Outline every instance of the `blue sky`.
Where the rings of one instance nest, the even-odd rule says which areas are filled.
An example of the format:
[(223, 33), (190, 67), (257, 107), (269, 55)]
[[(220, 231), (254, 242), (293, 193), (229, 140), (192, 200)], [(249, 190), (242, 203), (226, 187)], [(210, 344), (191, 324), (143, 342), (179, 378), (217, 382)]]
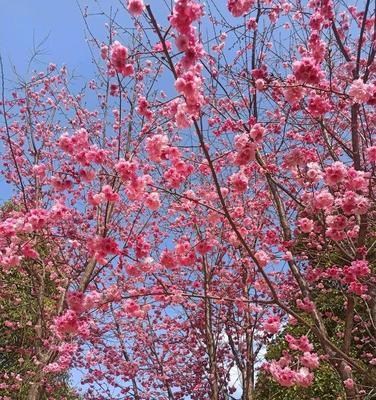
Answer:
[[(0, 50), (4, 61), (7, 77), (12, 72), (11, 65), (15, 66), (19, 74), (23, 76), (27, 75), (27, 69), (34, 47), (46, 39), (42, 47), (43, 53), (39, 56), (34, 64), (35, 68), (53, 62), (59, 64), (67, 64), (72, 68), (79, 68), (81, 73), (91, 72), (90, 55), (84, 39), (84, 26), (76, 0), (53, 1), (49, 0), (2, 0), (1, 4), (0, 25)], [(80, 4), (94, 5), (95, 0), (86, 0)], [(98, 18), (98, 28), (103, 26), (104, 19)]]

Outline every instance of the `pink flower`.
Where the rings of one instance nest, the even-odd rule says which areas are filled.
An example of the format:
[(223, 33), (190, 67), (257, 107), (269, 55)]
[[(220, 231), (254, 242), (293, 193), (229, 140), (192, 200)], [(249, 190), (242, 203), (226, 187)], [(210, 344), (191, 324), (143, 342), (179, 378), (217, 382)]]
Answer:
[(334, 201), (334, 199), (332, 195), (326, 190), (321, 190), (321, 191), (317, 193), (314, 197), (314, 201), (313, 201), (315, 208), (319, 209), (328, 210), (333, 205)]
[(362, 79), (358, 79), (354, 80), (349, 90), (349, 96), (352, 97), (354, 103), (358, 103), (360, 104), (365, 103), (369, 100), (372, 95), (372, 85), (366, 84), (364, 83)]
[(352, 191), (346, 191), (340, 200), (338, 198), (338, 204), (342, 209), (344, 213), (348, 215), (351, 214), (360, 215), (365, 214), (368, 210), (369, 206), (369, 202), (367, 198), (356, 193)]
[(108, 56), (108, 46), (106, 45), (102, 45), (100, 49), (101, 53), (101, 58), (105, 61)]
[(348, 389), (353, 389), (355, 387), (355, 383), (353, 379), (349, 378), (347, 379), (343, 382), (345, 387)]
[(168, 139), (166, 135), (162, 135), (158, 134), (146, 139), (146, 145), (145, 147), (151, 161), (157, 162), (161, 162), (162, 160), (166, 158), (166, 153), (168, 141)]
[(277, 364), (276, 362), (272, 362), (269, 368), (269, 370), (274, 379), (282, 386), (286, 387), (290, 387), (294, 385), (295, 383), (295, 373), (291, 368), (287, 367), (282, 368), (282, 367)]
[(203, 240), (196, 245), (196, 249), (197, 251), (200, 255), (204, 255), (211, 251), (213, 248), (214, 247), (212, 242), (208, 240)]
[(116, 202), (120, 200), (120, 197), (118, 193), (114, 192), (111, 186), (109, 185), (104, 185), (102, 189), (102, 192), (106, 200), (110, 202)]
[(348, 171), (347, 176), (347, 180), (346, 187), (351, 190), (356, 191), (366, 191), (368, 188), (369, 180), (368, 182), (369, 174), (366, 172), (362, 171), (358, 171), (351, 167)]
[(133, 317), (138, 317), (142, 315), (142, 311), (140, 307), (135, 301), (131, 300), (126, 300), (123, 306), (124, 313), (125, 312), (128, 316)]
[(262, 79), (257, 79), (255, 82), (255, 86), (258, 91), (264, 91), (266, 89), (266, 85), (264, 80)]
[(310, 97), (308, 101), (308, 110), (311, 114), (312, 116), (317, 117), (324, 115), (325, 113), (330, 111), (331, 110), (331, 106), (329, 100), (322, 96), (318, 95), (313, 95), (315, 96)]
[(191, 126), (193, 122), (191, 117), (189, 113), (187, 112), (187, 108), (185, 104), (179, 104), (177, 108), (177, 111), (175, 115), (175, 119), (177, 127), (182, 129), (187, 128)]
[(298, 220), (298, 224), (301, 231), (305, 233), (309, 233), (313, 230), (314, 226), (314, 222), (310, 219), (306, 218), (301, 218)]
[(306, 367), (311, 369), (315, 369), (319, 367), (319, 358), (316, 353), (304, 352), (303, 356), (300, 357), (300, 361), (302, 365)]
[(316, 162), (312, 162), (307, 164), (308, 169), (307, 172), (307, 177), (312, 183), (316, 183), (322, 178), (323, 174), (319, 165), (320, 164), (314, 163)]
[(307, 312), (308, 313), (312, 312), (314, 309), (313, 302), (308, 299), (309, 298), (304, 298), (303, 300), (299, 299), (296, 300), (296, 303), (299, 308)]
[(118, 163), (116, 164), (115, 168), (116, 170), (119, 174), (122, 181), (125, 182), (136, 178), (137, 165), (135, 162), (127, 161), (123, 159), (120, 159)]
[(298, 350), (304, 352), (310, 352), (313, 350), (313, 346), (309, 341), (308, 337), (304, 335), (299, 338), (296, 338), (290, 335), (291, 334), (286, 334), (285, 338), (288, 343), (291, 350)]
[(78, 330), (79, 324), (77, 315), (75, 311), (71, 310), (67, 310), (64, 314), (60, 316), (55, 319), (55, 325), (57, 332), (61, 335), (63, 335), (67, 333), (76, 333)]
[(271, 316), (264, 322), (263, 326), (264, 330), (269, 333), (274, 334), (278, 332), (280, 327), (280, 317), (278, 316)]
[(159, 195), (157, 192), (153, 192), (149, 194), (148, 194), (145, 199), (145, 204), (150, 210), (155, 211), (159, 209), (161, 205)]
[(149, 107), (150, 107), (149, 104), (148, 100), (146, 98), (142, 96), (140, 96), (138, 100), (138, 103), (137, 112), (141, 115), (145, 117), (147, 118), (145, 119), (151, 120), (153, 115), (153, 114)]
[(326, 183), (330, 186), (332, 186), (336, 185), (340, 183), (346, 178), (347, 174), (347, 169), (345, 165), (342, 162), (336, 161), (325, 169), (325, 179)]
[(166, 249), (162, 252), (160, 260), (161, 264), (167, 268), (173, 269), (177, 264), (174, 253), (173, 252)]
[(372, 163), (375, 163), (376, 161), (376, 146), (372, 146), (368, 148), (367, 147), (366, 152), (368, 160)]
[(229, 10), (232, 14), (235, 17), (239, 17), (249, 12), (250, 8), (254, 5), (254, 0), (228, 0), (227, 5)]
[(349, 291), (356, 294), (356, 295), (361, 296), (366, 293), (367, 293), (368, 290), (366, 285), (361, 284), (360, 282), (354, 282), (351, 282), (349, 286)]
[[(255, 143), (249, 141), (248, 135), (244, 134), (235, 136), (235, 147), (237, 151), (235, 160), (235, 164), (240, 166), (248, 164), (251, 161), (255, 159), (255, 156), (257, 147)], [(257, 134), (257, 130), (254, 131), (255, 135)]]
[(247, 22), (246, 26), (248, 30), (256, 30), (258, 25), (255, 18), (250, 18)]
[(302, 368), (301, 367), (297, 373), (296, 372), (295, 378), (297, 385), (304, 387), (308, 387), (312, 384), (314, 377), (313, 373), (308, 370), (310, 369), (303, 367)]
[(235, 192), (240, 193), (244, 192), (247, 190), (248, 186), (248, 179), (245, 174), (241, 171), (240, 171), (230, 176), (229, 180), (232, 187)]
[(137, 17), (141, 15), (145, 8), (145, 6), (143, 2), (143, 0), (128, 0), (128, 10), (133, 16)]
[(116, 41), (112, 44), (111, 49), (111, 63), (114, 68), (116, 72), (121, 73), (125, 72), (126, 61), (128, 54), (128, 49), (122, 45), (121, 44), (120, 42)]
[(81, 292), (69, 292), (68, 296), (68, 300), (69, 308), (78, 314), (82, 313), (84, 310), (84, 294)]
[(177, 0), (175, 6), (173, 10), (173, 14), (170, 18), (170, 22), (173, 27), (177, 29), (180, 33), (185, 34), (191, 34), (191, 24), (195, 21), (199, 19), (203, 14), (203, 6), (191, 0)]
[(37, 259), (39, 257), (39, 253), (30, 246), (30, 244), (27, 244), (22, 248), (22, 252), (25, 257), (28, 257), (33, 259)]
[(295, 83), (291, 85), (284, 88), (283, 90), (283, 94), (287, 102), (292, 106), (296, 106), (304, 96), (305, 94), (305, 88)]
[(357, 277), (365, 277), (370, 274), (371, 271), (369, 267), (368, 261), (364, 260), (358, 260), (351, 262), (350, 271)]
[(297, 80), (304, 83), (313, 84), (317, 84), (325, 77), (319, 66), (315, 63), (313, 59), (307, 57), (299, 61), (295, 61), (293, 64), (293, 71), (295, 76)]
[(95, 257), (99, 263), (100, 262), (103, 266), (107, 262), (104, 257), (110, 254), (119, 254), (119, 249), (117, 244), (114, 239), (106, 237), (97, 236), (88, 241), (88, 249), (91, 255)]
[(251, 138), (256, 142), (261, 142), (265, 133), (266, 130), (261, 124), (257, 123), (251, 128), (250, 133)]

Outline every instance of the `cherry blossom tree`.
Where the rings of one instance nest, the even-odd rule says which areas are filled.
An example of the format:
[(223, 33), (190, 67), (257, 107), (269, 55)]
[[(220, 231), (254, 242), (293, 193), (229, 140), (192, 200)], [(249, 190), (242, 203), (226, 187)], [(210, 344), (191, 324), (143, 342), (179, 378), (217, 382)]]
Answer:
[[(54, 306), (44, 309), (41, 318), (45, 332), (40, 336), (40, 323), (33, 326), (40, 351), (35, 357), (28, 399), (40, 399), (53, 377), (71, 370), (82, 372), (82, 397), (89, 399), (255, 399), (258, 375), (266, 374), (282, 387), (307, 388), (314, 383), (316, 370), (323, 364), (337, 376), (346, 399), (362, 399), (372, 395), (376, 383), (375, 216), (375, 110), (376, 99), (375, 54), (375, 9), (370, 0), (351, 6), (341, 0), (240, 0), (216, 1), (180, 0), (158, 4), (129, 0), (116, 15), (107, 15), (106, 37), (101, 39), (92, 35), (89, 12), (82, 11), (97, 73), (80, 91), (74, 90), (68, 68), (50, 64), (47, 71), (37, 73), (6, 95), (2, 73), (2, 106), (3, 176), (14, 188), (15, 209), (2, 216), (0, 263), (3, 273), (33, 274), (39, 283), (34, 296), (42, 296), (45, 278), (56, 288)], [(282, 337), (287, 346), (275, 359), (265, 358), (265, 347)], [(336, 298), (337, 312), (332, 312), (325, 298)]]

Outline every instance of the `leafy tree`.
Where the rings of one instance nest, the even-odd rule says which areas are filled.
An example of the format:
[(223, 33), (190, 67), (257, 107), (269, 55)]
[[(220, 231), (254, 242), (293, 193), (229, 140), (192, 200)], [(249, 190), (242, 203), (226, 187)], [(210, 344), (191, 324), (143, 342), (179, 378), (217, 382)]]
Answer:
[[(44, 318), (49, 309), (56, 307), (56, 288), (46, 274), (43, 278), (43, 283), (39, 280), (37, 275), (32, 272), (35, 266), (32, 260), (24, 260), (23, 270), (0, 270), (0, 373), (2, 384), (0, 388), (0, 398), (5, 399), (27, 399), (38, 368), (35, 364), (35, 360), (43, 347), (43, 341), (46, 336), (47, 324), (52, 322)], [(44, 391), (39, 393), (39, 399), (72, 400), (79, 400), (69, 384), (69, 374), (65, 373), (55, 376), (51, 376)], [(10, 203), (4, 205), (1, 212), (3, 217), (17, 208)], [(38, 248), (39, 254), (43, 257), (44, 250)], [(39, 290), (43, 286), (43, 295)]]

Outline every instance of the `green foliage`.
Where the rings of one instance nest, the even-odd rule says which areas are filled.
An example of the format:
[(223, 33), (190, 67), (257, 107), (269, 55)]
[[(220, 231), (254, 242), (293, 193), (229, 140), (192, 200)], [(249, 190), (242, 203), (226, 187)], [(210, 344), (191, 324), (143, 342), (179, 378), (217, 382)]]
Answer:
[[(38, 281), (37, 277), (27, 273), (25, 268), (30, 267), (30, 272), (32, 266), (24, 265), (22, 269), (6, 272), (0, 270), (0, 381), (7, 384), (6, 388), (0, 389), (0, 399), (26, 399), (30, 388), (30, 383), (33, 379), (36, 371), (34, 360), (43, 348), (42, 340), (46, 334), (46, 325), (49, 321), (47, 316), (52, 314), (48, 312), (56, 306), (56, 290), (47, 276), (43, 278), (43, 296), (38, 296), (37, 288), (42, 282)], [(41, 393), (39, 400), (78, 400), (77, 396), (69, 385), (68, 374), (63, 374), (53, 378), (49, 383), (49, 393)], [(35, 326), (40, 324), (41, 339), (37, 338)]]

